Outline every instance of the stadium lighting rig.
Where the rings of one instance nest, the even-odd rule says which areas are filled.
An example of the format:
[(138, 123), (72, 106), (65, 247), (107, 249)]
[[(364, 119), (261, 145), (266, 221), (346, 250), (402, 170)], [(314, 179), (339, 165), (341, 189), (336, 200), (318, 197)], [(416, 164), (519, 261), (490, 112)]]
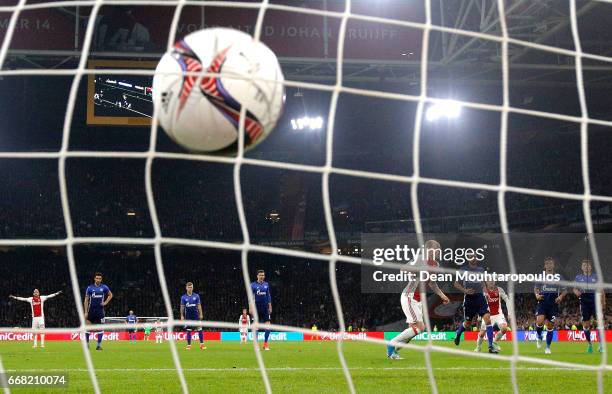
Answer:
[(313, 131), (323, 129), (323, 118), (320, 116), (315, 117), (303, 116), (305, 117), (291, 119), (291, 125), (293, 130), (309, 130)]
[(450, 119), (455, 119), (459, 117), (461, 113), (461, 107), (460, 103), (452, 100), (445, 100), (447, 101), (437, 102), (428, 107), (426, 114), (426, 119), (431, 122), (433, 122), (443, 118)]

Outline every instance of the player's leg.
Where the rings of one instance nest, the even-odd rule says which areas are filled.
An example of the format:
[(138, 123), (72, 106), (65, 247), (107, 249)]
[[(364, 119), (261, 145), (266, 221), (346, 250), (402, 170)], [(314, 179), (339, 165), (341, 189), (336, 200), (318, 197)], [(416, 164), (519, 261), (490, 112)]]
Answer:
[(271, 323), (268, 317), (268, 320), (264, 323), (266, 324), (266, 328), (264, 332), (264, 350), (270, 350), (269, 347), (268, 340), (269, 342), (270, 331), (271, 333), (269, 326)]
[(551, 345), (553, 340), (554, 334), (554, 316), (551, 316), (547, 318), (546, 325), (547, 330), (546, 337), (546, 343), (545, 354), (551, 354)]
[(186, 349), (189, 350), (191, 349), (192, 334), (192, 330), (191, 327), (186, 327), (186, 335), (187, 345)]
[(204, 332), (202, 327), (199, 327), (198, 334), (199, 339), (200, 343), (200, 349), (202, 350), (206, 350), (206, 346), (204, 344)]
[(584, 303), (581, 298), (580, 303), (580, 310), (582, 318), (582, 325), (586, 340), (588, 344), (587, 349), (587, 353), (593, 353), (591, 338), (590, 322), (593, 314), (594, 310), (591, 310), (590, 305), (585, 302)]
[[(38, 323), (37, 319), (38, 318), (34, 317), (32, 319), (32, 329), (37, 329)], [(37, 338), (38, 334), (35, 332), (33, 336), (33, 348), (36, 348), (37, 346)]]
[[(41, 346), (39, 347), (44, 348), (45, 346), (45, 336), (44, 332), (41, 332), (40, 337), (40, 342)], [(38, 325), (39, 329), (44, 330), (45, 326), (44, 319), (41, 317), (40, 316)]]
[(475, 352), (479, 352), (481, 351), (481, 347), (484, 340), (484, 338), (486, 331), (486, 325), (484, 321), (485, 320), (482, 320), (480, 329), (477, 340), (477, 345), (474, 351)]
[(538, 313), (537, 311), (536, 316), (536, 344), (538, 349), (541, 348), (543, 330), (545, 321), (545, 314), (543, 313)]
[(406, 322), (408, 323), (409, 327), (393, 338), (387, 348), (387, 357), (391, 359), (402, 359), (397, 352), (402, 348), (397, 345), (403, 343), (409, 343), (412, 338), (413, 338), (421, 332), (423, 332), (425, 327), (422, 321), (422, 307), (421, 303), (410, 298), (406, 295), (402, 295), (401, 300), (401, 305), (406, 317)]
[[(97, 338), (97, 343), (96, 350), (102, 350), (101, 344), (102, 344), (103, 337), (104, 333), (104, 330), (102, 330), (97, 332), (98, 337)], [(101, 315), (96, 324), (103, 324), (105, 323), (105, 319), (104, 315)]]
[(456, 331), (456, 335), (454, 341), (454, 342), (457, 347), (460, 343), (463, 332), (471, 328), (471, 323), (476, 311), (471, 302), (465, 300), (463, 305), (464, 311), (464, 320), (459, 326)]

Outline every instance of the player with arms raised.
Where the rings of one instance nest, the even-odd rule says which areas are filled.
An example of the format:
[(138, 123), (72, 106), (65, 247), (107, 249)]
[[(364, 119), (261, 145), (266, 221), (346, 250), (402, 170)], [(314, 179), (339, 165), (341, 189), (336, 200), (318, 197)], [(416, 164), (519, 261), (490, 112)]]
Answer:
[[(591, 261), (587, 259), (581, 261), (581, 273), (575, 276), (575, 281), (583, 284), (582, 286), (574, 288), (573, 291), (580, 301), (580, 311), (582, 318), (582, 324), (585, 336), (588, 343), (587, 352), (592, 354), (593, 350), (591, 340), (591, 318), (596, 322), (597, 317), (596, 314), (595, 291), (594, 286), (597, 281), (597, 276), (593, 273), (593, 269)], [(606, 300), (605, 291), (602, 289), (601, 294), (602, 310), (605, 311), (606, 305)], [(599, 353), (603, 351), (600, 337), (600, 343), (598, 349)]]
[[(270, 316), (272, 312), (272, 306), (270, 288), (268, 282), (264, 282), (265, 276), (265, 270), (257, 270), (257, 280), (251, 283), (251, 287), (255, 300), (255, 306), (258, 314), (259, 322), (264, 322), (269, 326), (271, 320)], [(268, 327), (264, 332), (264, 343), (263, 350), (269, 350), (268, 340), (269, 340), (270, 331)]]
[[(84, 304), (85, 319), (88, 324), (104, 324), (105, 318), (105, 314), (104, 307), (110, 302), (113, 297), (113, 295), (108, 286), (102, 283), (103, 275), (99, 272), (94, 273), (94, 284), (88, 286), (85, 293)], [(103, 337), (103, 331), (97, 333), (98, 334), (96, 350), (102, 350), (101, 345)], [(89, 344), (90, 332), (86, 332), (86, 339), (88, 346)]]
[[(181, 297), (180, 314), (180, 320), (203, 320), (203, 313), (199, 294), (193, 292), (193, 282), (186, 282), (186, 293)], [(191, 349), (192, 332), (194, 329), (198, 331), (201, 350), (205, 350), (203, 330), (202, 326), (192, 326), (186, 323), (185, 327), (187, 339), (187, 344), (186, 351)]]
[[(567, 289), (556, 283), (545, 282), (541, 283), (536, 283), (534, 289), (535, 296), (538, 302), (536, 312), (536, 340), (537, 348), (541, 347), (542, 336), (544, 324), (546, 324), (547, 330), (545, 354), (551, 354), (551, 344), (553, 339), (554, 327), (554, 322), (558, 311), (558, 307), (567, 293)], [(544, 269), (546, 274), (554, 275), (555, 271), (555, 260), (551, 257), (547, 257), (544, 261)]]
[[(425, 330), (425, 324), (423, 320), (421, 295), (419, 288), (419, 273), (417, 272), (416, 280), (411, 280), (402, 292), (400, 301), (402, 309), (406, 316), (406, 321), (409, 327), (392, 339), (387, 347), (387, 358), (394, 360), (398, 360), (403, 358), (398, 353), (401, 347), (397, 346), (401, 343), (409, 343), (411, 339)], [(434, 240), (428, 240), (425, 244), (425, 252), (426, 260), (420, 259), (413, 265), (409, 264), (405, 270), (410, 271), (417, 271), (421, 268), (429, 266), (436, 267), (440, 264), (434, 259), (436, 250), (440, 250), (440, 244)], [(449, 302), (449, 298), (441, 291), (436, 282), (429, 280), (427, 284), (442, 300), (445, 305)]]
[(247, 342), (247, 337), (248, 331), (250, 328), (250, 324), (251, 320), (250, 317), (247, 312), (247, 309), (243, 309), (242, 313), (239, 318), (238, 322), (239, 328), (241, 345), (242, 344)]
[[(457, 280), (453, 286), (464, 294), (464, 300), (463, 304), (464, 314), (464, 320), (460, 325), (456, 331), (456, 336), (454, 341), (455, 345), (459, 345), (463, 332), (471, 327), (472, 321), (476, 316), (480, 316), (484, 322), (488, 340), (489, 348), (489, 353), (499, 353), (493, 345), (493, 327), (491, 321), (491, 316), (487, 302), (483, 290), (483, 285), (481, 281), (472, 281), (467, 278), (461, 283)], [(482, 273), (485, 271), (483, 267), (478, 266), (478, 261), (474, 258), (470, 258), (467, 265), (460, 269), (468, 272), (465, 274), (476, 273)]]
[[(28, 302), (30, 304), (32, 317), (32, 329), (39, 329), (41, 330), (45, 328), (44, 313), (44, 302), (49, 299), (61, 294), (61, 291), (45, 296), (41, 296), (38, 289), (33, 289), (33, 297), (20, 297), (12, 295), (8, 296), (11, 298), (20, 301)], [(41, 339), (41, 348), (45, 348), (44, 343), (45, 335), (43, 331), (40, 335)], [(37, 340), (38, 334), (35, 332), (33, 344), (33, 348), (37, 348)]]
[[(508, 330), (508, 324), (502, 310), (501, 301), (502, 299), (505, 303), (507, 308), (510, 308), (509, 298), (503, 289), (504, 288), (498, 287), (494, 281), (485, 281), (485, 287), (484, 294), (488, 304), (489, 310), (491, 315), (490, 319), (493, 326), (497, 326), (498, 331), (493, 340), (493, 347), (499, 352), (501, 349), (498, 343), (499, 341)], [(475, 352), (480, 352), (485, 333), (486, 333), (486, 324), (483, 318)], [(512, 316), (511, 312), (508, 314)]]

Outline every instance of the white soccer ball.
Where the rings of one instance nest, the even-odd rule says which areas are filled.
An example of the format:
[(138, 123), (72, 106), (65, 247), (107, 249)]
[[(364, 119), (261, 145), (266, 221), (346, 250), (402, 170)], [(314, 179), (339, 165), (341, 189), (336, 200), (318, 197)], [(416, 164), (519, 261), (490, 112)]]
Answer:
[[(210, 28), (191, 33), (176, 43), (173, 49), (164, 55), (157, 66), (153, 82), (153, 101), (158, 111), (159, 122), (167, 134), (177, 143), (191, 151), (230, 153), (237, 150), (239, 117), (242, 106), (246, 107), (244, 143), (245, 149), (254, 147), (269, 135), (282, 113), (285, 97), (282, 72), (275, 54), (263, 43), (254, 41), (250, 35), (236, 30), (224, 28)], [(205, 72), (221, 74), (218, 76), (202, 76)], [(184, 72), (199, 73), (196, 75), (184, 75)]]

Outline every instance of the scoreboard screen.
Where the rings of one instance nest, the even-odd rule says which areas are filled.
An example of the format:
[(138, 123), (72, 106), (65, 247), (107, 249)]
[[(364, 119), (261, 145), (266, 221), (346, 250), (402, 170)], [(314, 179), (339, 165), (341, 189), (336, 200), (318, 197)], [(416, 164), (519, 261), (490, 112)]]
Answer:
[(105, 73), (104, 70), (131, 69), (154, 69), (156, 62), (144, 61), (97, 60), (89, 62), (89, 68), (97, 71), (89, 75), (88, 80), (87, 107), (87, 124), (94, 125), (107, 125), (146, 126), (150, 125), (153, 113), (152, 90), (152, 75), (124, 75), (113, 73)]

